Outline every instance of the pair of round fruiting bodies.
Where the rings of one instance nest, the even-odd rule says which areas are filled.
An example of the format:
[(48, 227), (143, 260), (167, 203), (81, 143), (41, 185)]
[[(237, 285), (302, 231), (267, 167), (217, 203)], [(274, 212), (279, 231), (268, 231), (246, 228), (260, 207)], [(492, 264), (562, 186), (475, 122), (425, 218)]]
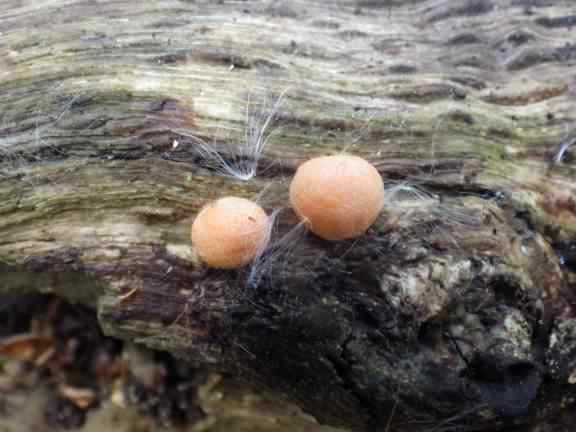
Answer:
[[(382, 178), (374, 166), (364, 159), (353, 155), (342, 154), (338, 155), (318, 157), (307, 161), (298, 168), (290, 186), (290, 199), (292, 207), (310, 230), (319, 237), (328, 240), (343, 240), (357, 237), (365, 232), (378, 216), (384, 204), (384, 188)], [(230, 269), (240, 267), (247, 264), (255, 258), (258, 253), (267, 247), (270, 237), (270, 220), (264, 210), (256, 203), (247, 199), (235, 197), (225, 197), (208, 204), (198, 214), (192, 226), (191, 237), (193, 245), (201, 260), (210, 267)]]

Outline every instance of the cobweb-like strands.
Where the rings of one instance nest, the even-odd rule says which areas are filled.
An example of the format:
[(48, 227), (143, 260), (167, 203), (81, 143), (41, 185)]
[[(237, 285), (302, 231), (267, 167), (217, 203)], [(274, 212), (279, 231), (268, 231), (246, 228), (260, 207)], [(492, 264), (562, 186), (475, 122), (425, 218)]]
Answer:
[[(306, 233), (305, 222), (300, 222), (280, 237), (270, 241), (268, 247), (259, 252), (253, 261), (248, 275), (246, 284), (248, 288), (253, 288), (259, 285), (263, 278), (267, 276), (271, 271), (281, 261), (286, 262), (288, 258), (302, 240)], [(274, 236), (276, 229), (276, 222), (282, 209), (276, 209), (269, 218), (270, 220), (269, 228), (270, 232), (270, 237)]]
[(179, 135), (190, 139), (198, 155), (206, 162), (208, 166), (220, 175), (232, 177), (242, 181), (247, 181), (256, 176), (259, 162), (266, 147), (271, 134), (271, 126), (276, 118), (287, 90), (285, 90), (275, 99), (267, 99), (256, 108), (251, 96), (249, 96), (246, 109), (246, 121), (243, 141), (236, 145), (230, 145), (226, 153), (219, 152), (215, 142), (209, 143), (193, 135), (181, 130), (173, 130)]

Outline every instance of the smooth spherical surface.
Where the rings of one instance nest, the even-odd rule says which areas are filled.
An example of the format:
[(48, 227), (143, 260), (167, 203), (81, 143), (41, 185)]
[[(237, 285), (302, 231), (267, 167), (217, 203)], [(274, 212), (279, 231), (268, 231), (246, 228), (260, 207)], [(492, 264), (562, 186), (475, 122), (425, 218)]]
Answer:
[(252, 261), (259, 251), (266, 247), (269, 237), (269, 220), (264, 210), (257, 204), (247, 199), (235, 197), (225, 197), (209, 204), (200, 211), (193, 223), (191, 233), (192, 244), (203, 262), (211, 267), (227, 269), (240, 267)]
[(384, 204), (384, 188), (382, 178), (374, 166), (364, 159), (356, 156), (342, 154), (315, 158), (306, 162), (299, 167), (290, 185), (290, 198), (293, 208), (308, 225), (310, 230), (318, 236), (328, 240), (342, 240), (357, 237), (366, 231), (378, 216)]

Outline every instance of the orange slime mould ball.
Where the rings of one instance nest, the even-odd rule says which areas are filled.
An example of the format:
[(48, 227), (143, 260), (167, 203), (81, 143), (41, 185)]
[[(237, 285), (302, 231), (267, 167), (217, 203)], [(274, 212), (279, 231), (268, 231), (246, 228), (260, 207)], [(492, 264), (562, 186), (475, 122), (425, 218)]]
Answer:
[(340, 155), (317, 157), (306, 162), (299, 167), (290, 185), (290, 198), (292, 206), (313, 233), (327, 240), (341, 240), (355, 238), (366, 231), (378, 216), (384, 204), (384, 187), (382, 179), (375, 167), (364, 159), (356, 156), (342, 154)]
[(191, 234), (192, 244), (203, 262), (210, 267), (228, 269), (241, 267), (254, 259), (258, 252), (265, 248), (269, 240), (269, 218), (263, 209), (257, 204), (247, 199), (235, 197), (225, 197), (206, 205), (198, 214), (192, 225)]

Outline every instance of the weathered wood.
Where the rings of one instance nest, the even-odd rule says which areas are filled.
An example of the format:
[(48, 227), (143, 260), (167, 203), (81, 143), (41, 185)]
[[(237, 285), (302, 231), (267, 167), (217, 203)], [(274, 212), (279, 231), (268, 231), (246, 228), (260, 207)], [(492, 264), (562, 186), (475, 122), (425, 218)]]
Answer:
[[(103, 328), (110, 334), (172, 352), (198, 364), (226, 370), (290, 396), (322, 422), (355, 430), (494, 430), (507, 426), (544, 427), (573, 402), (575, 377), (574, 260), (576, 209), (573, 158), (576, 55), (574, 5), (562, 0), (354, 1), (186, 2), (182, 1), (104, 2), (56, 0), (43, 5), (30, 1), (4, 1), (0, 24), (0, 290), (51, 290), (98, 307)], [(289, 209), (281, 212), (278, 237), (291, 242), (264, 257), (266, 265), (257, 283), (247, 283), (250, 269), (232, 272), (203, 269), (189, 243), (189, 226), (199, 208), (211, 199), (231, 194), (259, 198), (268, 210), (287, 207), (287, 181), (299, 162), (311, 156), (345, 150), (367, 157), (377, 165), (387, 184), (404, 183), (417, 192), (398, 196), (367, 235), (356, 241), (332, 243), (290, 230), (298, 222)], [(287, 91), (277, 117), (278, 131), (271, 137), (255, 179), (245, 182), (217, 175), (199, 153), (195, 137), (202, 138), (229, 160), (246, 127), (246, 105)]]

